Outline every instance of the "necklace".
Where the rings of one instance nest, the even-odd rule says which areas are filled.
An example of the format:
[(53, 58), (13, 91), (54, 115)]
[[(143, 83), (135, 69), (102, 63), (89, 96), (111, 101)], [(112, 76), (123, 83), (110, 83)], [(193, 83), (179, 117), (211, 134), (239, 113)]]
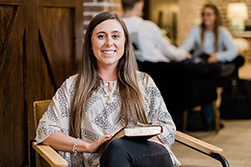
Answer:
[(116, 86), (116, 82), (112, 81), (103, 81), (104, 83), (104, 89), (105, 93), (104, 97), (108, 98), (107, 102), (105, 103), (109, 104), (112, 103), (114, 99), (112, 95), (114, 93)]

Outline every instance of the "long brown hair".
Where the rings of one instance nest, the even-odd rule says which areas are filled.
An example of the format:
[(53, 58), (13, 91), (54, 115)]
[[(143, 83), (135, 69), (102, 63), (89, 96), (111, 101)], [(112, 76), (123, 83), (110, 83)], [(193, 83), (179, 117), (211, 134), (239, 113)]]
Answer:
[(122, 20), (116, 13), (108, 12), (102, 12), (94, 17), (89, 24), (85, 36), (83, 52), (83, 56), (78, 76), (76, 82), (74, 93), (71, 103), (71, 115), (70, 119), (71, 135), (81, 138), (81, 132), (80, 128), (82, 116), (83, 116), (86, 108), (87, 102), (94, 90), (100, 86), (100, 78), (98, 72), (98, 68), (97, 64), (96, 59), (93, 53), (92, 48), (91, 38), (95, 27), (104, 21), (108, 20), (113, 19), (117, 20), (121, 25), (124, 31), (125, 37), (125, 50), (123, 55), (120, 59), (118, 63), (117, 70), (118, 79), (117, 80), (117, 88), (119, 91), (120, 97), (121, 109), (120, 116), (118, 122), (123, 118), (126, 124), (130, 122), (136, 124), (138, 121), (142, 123), (147, 123), (147, 121), (142, 95), (139, 88), (137, 80), (137, 69), (138, 71), (136, 60), (133, 51), (128, 31), (125, 24)]
[[(212, 4), (205, 4), (202, 10), (202, 11), (201, 15), (203, 19), (204, 11), (207, 7), (208, 8), (212, 9), (214, 12), (214, 14), (216, 17), (213, 30), (215, 38), (214, 46), (215, 50), (216, 53), (218, 50), (218, 32), (219, 28), (221, 25), (221, 19), (220, 14), (216, 6)], [(201, 24), (201, 50), (203, 51), (204, 38), (204, 34), (206, 29), (206, 27), (204, 23), (204, 20)]]

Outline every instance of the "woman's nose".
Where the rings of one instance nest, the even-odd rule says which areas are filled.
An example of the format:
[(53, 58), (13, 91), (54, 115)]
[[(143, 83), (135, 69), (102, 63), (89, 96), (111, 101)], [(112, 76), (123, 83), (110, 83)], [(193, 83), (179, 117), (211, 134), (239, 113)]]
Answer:
[(111, 37), (107, 37), (106, 44), (108, 46), (113, 46), (113, 39)]

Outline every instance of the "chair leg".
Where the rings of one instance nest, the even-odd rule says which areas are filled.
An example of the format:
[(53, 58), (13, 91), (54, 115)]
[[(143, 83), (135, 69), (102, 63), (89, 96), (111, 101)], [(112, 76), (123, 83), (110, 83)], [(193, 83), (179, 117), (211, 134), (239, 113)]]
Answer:
[(32, 144), (34, 141), (35, 140), (31, 140), (30, 143), (30, 167), (36, 167), (36, 153), (32, 146)]
[(224, 159), (226, 158), (221, 155), (217, 153), (212, 153), (210, 156), (219, 161), (220, 161), (223, 167), (230, 167), (230, 166), (228, 162), (226, 159)]
[(188, 110), (185, 110), (183, 116), (183, 132), (186, 132), (187, 128), (187, 124), (188, 114)]
[(218, 133), (220, 129), (220, 113), (217, 109), (215, 112), (215, 129), (216, 133)]
[(220, 129), (220, 111), (219, 109), (221, 101), (221, 94), (223, 90), (223, 88), (219, 87), (217, 89), (217, 98), (215, 102), (214, 101), (215, 111), (215, 129), (216, 133), (218, 133)]
[(184, 111), (183, 116), (183, 132), (186, 132), (187, 131), (188, 117), (189, 111), (194, 111), (201, 112), (201, 106), (196, 106), (191, 109), (188, 109)]

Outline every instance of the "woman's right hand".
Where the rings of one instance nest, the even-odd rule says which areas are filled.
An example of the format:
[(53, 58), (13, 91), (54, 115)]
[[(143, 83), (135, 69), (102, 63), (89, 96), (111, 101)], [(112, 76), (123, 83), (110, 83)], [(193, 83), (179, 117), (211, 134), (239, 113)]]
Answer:
[(188, 53), (187, 52), (187, 57), (188, 59), (192, 59), (193, 58), (192, 54)]
[(91, 153), (99, 152), (99, 150), (102, 145), (102, 144), (106, 142), (112, 138), (112, 135), (108, 134), (103, 136), (102, 136), (95, 141), (91, 143), (88, 143), (87, 148), (88, 152)]
[(120, 128), (115, 130), (114, 130), (103, 136), (102, 136), (95, 141), (91, 143), (88, 143), (87, 148), (88, 152), (93, 153), (97, 152), (100, 153), (104, 150), (101, 148), (102, 144), (106, 142), (112, 138), (114, 134), (115, 134), (120, 130), (122, 129)]

